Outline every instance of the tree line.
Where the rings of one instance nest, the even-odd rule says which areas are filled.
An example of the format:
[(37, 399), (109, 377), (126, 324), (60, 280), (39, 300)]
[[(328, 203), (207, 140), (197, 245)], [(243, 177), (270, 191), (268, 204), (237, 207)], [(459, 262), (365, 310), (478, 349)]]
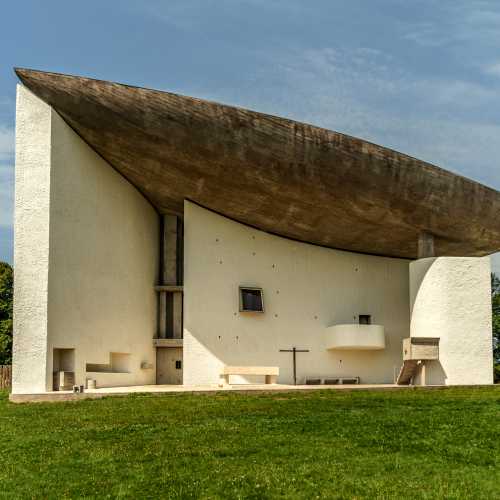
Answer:
[(4, 262), (0, 262), (0, 365), (6, 365), (11, 364), (12, 356), (12, 339), (13, 317), (13, 270), (11, 266)]
[[(12, 342), (13, 320), (13, 290), (14, 284), (13, 269), (8, 263), (0, 262), (0, 365), (12, 364)], [(493, 333), (493, 347), (494, 369), (495, 382), (500, 382), (500, 278), (492, 272), (491, 278), (492, 313)]]

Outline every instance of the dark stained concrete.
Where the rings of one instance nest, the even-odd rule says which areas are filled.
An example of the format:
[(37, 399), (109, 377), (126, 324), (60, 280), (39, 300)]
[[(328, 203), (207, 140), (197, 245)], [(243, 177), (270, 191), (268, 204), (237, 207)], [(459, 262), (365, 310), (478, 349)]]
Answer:
[(24, 85), (55, 109), (79, 135), (144, 194), (160, 212), (182, 214), (184, 198), (239, 221), (272, 233), (329, 247), (396, 257), (416, 258), (420, 232), (434, 234), (435, 255), (484, 255), (500, 250), (500, 193), (470, 180), (397, 152), (349, 136), (290, 120), (180, 95), (84, 78), (17, 68), (16, 72)]

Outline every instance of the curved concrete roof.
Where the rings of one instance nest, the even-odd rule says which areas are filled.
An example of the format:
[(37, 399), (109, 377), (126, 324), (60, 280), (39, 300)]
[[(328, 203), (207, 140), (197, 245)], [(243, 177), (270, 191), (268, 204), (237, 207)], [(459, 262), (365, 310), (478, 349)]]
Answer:
[(299, 122), (180, 95), (85, 78), (17, 68), (16, 72), (24, 85), (55, 109), (77, 133), (118, 171), (140, 190), (160, 212), (182, 213), (185, 198), (233, 219), (275, 234), (329, 247), (395, 257), (416, 258), (418, 237), (422, 231), (434, 234), (436, 255), (487, 255), (500, 249), (500, 193), (475, 182), (395, 151), (352, 137)]

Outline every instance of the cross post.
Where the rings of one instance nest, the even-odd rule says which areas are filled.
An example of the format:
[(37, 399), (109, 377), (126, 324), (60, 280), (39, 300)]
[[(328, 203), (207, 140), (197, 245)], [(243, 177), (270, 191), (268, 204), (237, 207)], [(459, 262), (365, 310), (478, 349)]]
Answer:
[(293, 373), (294, 385), (297, 385), (296, 380), (296, 353), (301, 352), (311, 352), (308, 350), (302, 349), (298, 349), (295, 347), (291, 348), (293, 349), (280, 349), (280, 352), (291, 352), (293, 355)]

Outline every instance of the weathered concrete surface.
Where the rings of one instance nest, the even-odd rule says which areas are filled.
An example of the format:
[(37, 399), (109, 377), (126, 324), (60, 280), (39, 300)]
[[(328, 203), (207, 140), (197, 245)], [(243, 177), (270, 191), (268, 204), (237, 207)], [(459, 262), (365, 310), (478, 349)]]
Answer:
[(425, 232), (435, 236), (435, 255), (481, 256), (500, 250), (500, 193), (474, 182), (400, 153), (348, 136), (309, 125), (251, 111), (169, 93), (83, 78), (17, 68), (17, 75), (28, 88), (57, 110), (76, 132), (134, 185), (162, 212), (182, 214), (183, 200), (188, 199), (233, 219), (272, 233), (334, 248), (416, 259), (419, 233)]

